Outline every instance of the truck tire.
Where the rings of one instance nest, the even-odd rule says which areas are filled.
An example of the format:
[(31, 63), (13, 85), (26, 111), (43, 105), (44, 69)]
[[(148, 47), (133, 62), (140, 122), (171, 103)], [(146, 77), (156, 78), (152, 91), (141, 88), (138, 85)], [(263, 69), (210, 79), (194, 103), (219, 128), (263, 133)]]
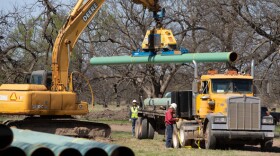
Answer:
[(215, 149), (216, 147), (216, 140), (215, 136), (212, 135), (212, 130), (210, 125), (212, 124), (209, 122), (208, 121), (207, 126), (204, 134), (205, 144), (205, 148), (208, 149)]
[(261, 151), (266, 152), (266, 151), (270, 151), (272, 147), (273, 143), (273, 142), (272, 138), (271, 140), (264, 140), (260, 143), (261, 147)]
[(181, 128), (184, 128), (182, 127), (181, 126), (179, 133), (180, 131), (179, 135), (180, 139), (179, 137), (181, 145), (182, 146), (191, 146), (192, 144), (192, 140), (190, 139), (188, 139), (188, 132)]
[(173, 128), (172, 140), (173, 148), (180, 148), (181, 147), (179, 138), (178, 137), (178, 131), (176, 125), (174, 125)]
[(154, 139), (155, 125), (155, 120), (153, 119), (149, 119), (148, 122), (148, 139)]
[(147, 139), (148, 137), (148, 122), (147, 118), (142, 118), (142, 123), (140, 129), (141, 127), (142, 137), (141, 139)]
[(135, 137), (138, 139), (142, 139), (142, 134), (141, 130), (142, 122), (142, 118), (140, 117), (139, 116), (136, 122), (135, 129)]

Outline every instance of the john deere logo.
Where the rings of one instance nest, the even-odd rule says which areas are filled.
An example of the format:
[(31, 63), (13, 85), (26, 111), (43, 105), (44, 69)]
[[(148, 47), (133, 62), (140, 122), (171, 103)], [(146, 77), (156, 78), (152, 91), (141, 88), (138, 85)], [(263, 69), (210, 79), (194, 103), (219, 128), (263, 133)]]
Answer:
[(93, 3), (93, 4), (90, 8), (85, 14), (83, 17), (83, 21), (86, 22), (92, 15), (96, 10), (98, 7), (97, 3)]

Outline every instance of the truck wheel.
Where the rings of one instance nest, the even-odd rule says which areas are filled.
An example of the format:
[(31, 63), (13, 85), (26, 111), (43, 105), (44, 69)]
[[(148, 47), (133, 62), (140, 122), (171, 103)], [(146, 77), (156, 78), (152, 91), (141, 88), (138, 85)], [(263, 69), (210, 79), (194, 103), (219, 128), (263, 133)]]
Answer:
[(142, 133), (141, 129), (142, 123), (142, 118), (140, 117), (139, 116), (136, 122), (135, 129), (135, 137), (138, 139), (142, 139)]
[(188, 139), (188, 132), (183, 129), (183, 126), (181, 126), (180, 129), (179, 138), (180, 136), (179, 140), (180, 139), (181, 146), (191, 146), (192, 144), (192, 139)]
[(150, 119), (149, 121), (148, 119), (148, 139), (154, 139), (154, 133), (155, 129), (154, 131), (155, 127), (155, 123), (154, 119)]
[(206, 130), (204, 134), (205, 140), (205, 148), (208, 149), (215, 149), (216, 145), (216, 139), (212, 134), (211, 126), (209, 125), (211, 125), (210, 121), (207, 125)]
[(178, 131), (176, 125), (174, 125), (173, 128), (172, 141), (174, 149), (175, 148), (180, 148), (181, 146), (180, 147), (180, 142), (178, 136)]
[(142, 135), (142, 139), (147, 139), (148, 137), (148, 122), (147, 118), (143, 118), (142, 121), (141, 129)]
[(273, 142), (273, 140), (264, 140), (260, 143), (261, 147), (261, 151), (268, 151), (272, 148)]
[(228, 147), (231, 149), (240, 149), (238, 150), (243, 149), (244, 149), (245, 144), (241, 143), (239, 144), (233, 144)]

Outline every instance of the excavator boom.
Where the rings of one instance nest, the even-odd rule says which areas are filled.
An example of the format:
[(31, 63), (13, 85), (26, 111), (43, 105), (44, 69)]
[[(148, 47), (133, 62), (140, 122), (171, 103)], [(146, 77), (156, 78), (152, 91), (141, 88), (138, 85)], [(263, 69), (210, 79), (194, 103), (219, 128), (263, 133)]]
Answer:
[(91, 21), (97, 12), (101, 7), (105, 0), (89, 0), (84, 3), (84, 0), (79, 0), (67, 20), (66, 24), (60, 30), (55, 42), (52, 55), (52, 91), (59, 91), (68, 90), (68, 79), (69, 75), (68, 73), (70, 61), (70, 55), (80, 35), (85, 28)]

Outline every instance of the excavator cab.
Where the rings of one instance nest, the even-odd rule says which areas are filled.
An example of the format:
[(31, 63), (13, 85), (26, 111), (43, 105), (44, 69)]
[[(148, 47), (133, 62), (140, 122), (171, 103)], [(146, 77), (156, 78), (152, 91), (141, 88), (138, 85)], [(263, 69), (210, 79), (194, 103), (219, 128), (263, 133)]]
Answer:
[(37, 71), (33, 71), (31, 74), (31, 75), (29, 79), (29, 84), (41, 84), (46, 86), (49, 91), (51, 89), (52, 81), (52, 72), (44, 70), (39, 70)]

